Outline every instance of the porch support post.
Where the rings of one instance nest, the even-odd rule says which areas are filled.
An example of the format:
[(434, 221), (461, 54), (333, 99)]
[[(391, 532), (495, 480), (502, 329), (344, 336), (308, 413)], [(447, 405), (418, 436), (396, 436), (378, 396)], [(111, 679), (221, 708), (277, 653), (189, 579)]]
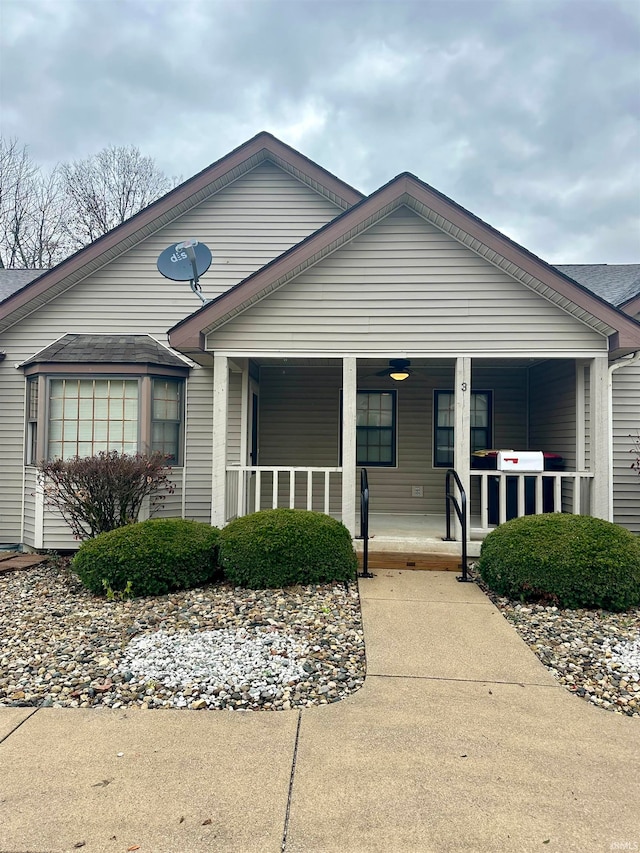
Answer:
[(593, 471), (591, 513), (595, 517), (610, 520), (612, 511), (611, 503), (610, 482), (612, 475), (612, 430), (609, 400), (609, 381), (608, 358), (604, 356), (591, 359), (591, 380), (590, 384), (591, 406), (591, 434), (592, 438), (591, 457), (591, 467)]
[(586, 411), (585, 388), (585, 362), (577, 358), (575, 362), (576, 377), (576, 471), (584, 471), (586, 463)]
[(343, 357), (343, 376), (342, 434), (342, 521), (353, 537), (356, 532), (356, 495), (355, 490), (356, 468), (356, 393), (357, 389), (356, 366), (356, 357)]
[(226, 459), (227, 437), (228, 377), (228, 360), (226, 356), (215, 355), (214, 360), (213, 383), (213, 442), (212, 465), (212, 490), (211, 523), (215, 526), (224, 526), (226, 519)]
[[(468, 502), (470, 494), (470, 455), (471, 439), (470, 416), (471, 386), (471, 358), (465, 357), (457, 357), (455, 367), (455, 388), (454, 393), (455, 411), (454, 434), (454, 466), (467, 495)], [(456, 539), (461, 539), (462, 533), (461, 528), (456, 515), (455, 520), (455, 533)], [(469, 531), (469, 505), (467, 501), (467, 531)]]

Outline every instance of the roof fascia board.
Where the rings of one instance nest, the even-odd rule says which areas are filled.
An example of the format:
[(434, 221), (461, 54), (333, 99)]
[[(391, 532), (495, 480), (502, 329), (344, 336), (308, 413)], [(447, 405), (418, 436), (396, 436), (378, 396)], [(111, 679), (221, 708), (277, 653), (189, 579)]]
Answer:
[(640, 293), (620, 305), (619, 309), (629, 316), (633, 317), (640, 312)]
[(361, 193), (270, 134), (263, 132), (254, 137), (138, 213), (17, 291), (0, 305), (0, 329), (5, 329), (106, 264), (170, 222), (252, 169), (267, 158), (344, 209), (360, 201), (363, 197)]

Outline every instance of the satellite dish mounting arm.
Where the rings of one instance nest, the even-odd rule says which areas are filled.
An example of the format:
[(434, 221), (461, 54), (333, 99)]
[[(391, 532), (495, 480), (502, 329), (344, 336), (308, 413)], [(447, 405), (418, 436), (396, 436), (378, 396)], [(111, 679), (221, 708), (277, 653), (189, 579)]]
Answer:
[(161, 275), (173, 281), (189, 281), (192, 292), (197, 295), (203, 304), (207, 304), (210, 300), (206, 299), (202, 294), (199, 279), (210, 267), (212, 260), (211, 252), (206, 245), (195, 239), (186, 239), (179, 243), (171, 245), (161, 252), (156, 262), (157, 268)]
[(195, 245), (197, 245), (197, 241), (193, 240), (187, 240), (176, 245), (176, 250), (180, 251), (181, 250), (185, 251), (192, 267), (193, 277), (190, 282), (190, 286), (192, 290), (201, 300), (205, 305), (208, 301), (202, 294), (199, 282), (199, 275), (197, 270), (195, 250)]

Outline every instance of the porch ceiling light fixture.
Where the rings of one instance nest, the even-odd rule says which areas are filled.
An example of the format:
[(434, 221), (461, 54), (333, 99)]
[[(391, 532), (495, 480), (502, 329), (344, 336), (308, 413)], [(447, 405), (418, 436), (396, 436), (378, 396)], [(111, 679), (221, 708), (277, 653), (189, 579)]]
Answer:
[(381, 376), (387, 376), (397, 381), (403, 381), (411, 375), (413, 371), (409, 369), (410, 360), (406, 359), (391, 359), (389, 362), (389, 367), (377, 374)]

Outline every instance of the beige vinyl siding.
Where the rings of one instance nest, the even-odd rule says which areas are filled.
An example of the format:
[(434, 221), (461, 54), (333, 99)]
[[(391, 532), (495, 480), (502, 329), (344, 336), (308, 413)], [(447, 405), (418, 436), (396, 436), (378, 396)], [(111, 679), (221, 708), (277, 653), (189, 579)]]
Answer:
[(613, 373), (613, 422), (614, 486), (614, 521), (625, 526), (640, 535), (640, 474), (629, 467), (634, 458), (630, 452), (632, 440), (630, 436), (640, 434), (640, 366), (636, 365), (625, 368), (621, 368)]
[(186, 427), (186, 437), (184, 459), (186, 471), (185, 517), (196, 521), (211, 522), (212, 444), (213, 421), (212, 404), (213, 370), (208, 367), (196, 367), (191, 372), (187, 382)]
[[(565, 470), (576, 470), (576, 368), (574, 360), (551, 360), (531, 368), (529, 378), (530, 398), (529, 402), (530, 422), (529, 449), (555, 453), (563, 457)], [(567, 512), (573, 508), (573, 485), (567, 480), (562, 486), (562, 509)]]
[(530, 426), (529, 449), (561, 454), (564, 459), (566, 470), (574, 470), (576, 458), (576, 442), (575, 419), (576, 406), (575, 397), (575, 361), (570, 360), (550, 360), (531, 368), (529, 377), (530, 397)]
[[(35, 514), (36, 469), (32, 466), (29, 466), (24, 469), (24, 529), (23, 542), (30, 547), (34, 547), (36, 531)], [(5, 543), (5, 540), (0, 533), (0, 541)], [(20, 540), (10, 540), (15, 543)]]
[[(13, 367), (66, 333), (148, 333), (166, 342), (166, 330), (201, 306), (186, 282), (170, 282), (158, 273), (155, 262), (160, 252), (172, 243), (191, 236), (208, 244), (215, 259), (201, 282), (204, 294), (210, 298), (216, 296), (340, 213), (340, 209), (284, 171), (267, 162), (256, 168), (67, 291), (2, 334), (0, 346), (8, 355), (0, 365), (0, 397), (2, 408), (0, 420), (0, 469), (4, 486), (0, 493), (0, 539), (12, 543), (20, 540), (24, 426), (24, 375)], [(209, 521), (211, 508), (212, 378), (210, 369), (197, 367), (190, 373), (187, 424), (187, 517)]]
[(0, 492), (0, 541), (4, 544), (20, 544), (23, 479), (23, 461), (25, 386), (25, 380), (21, 373), (14, 368), (16, 358), (6, 335), (1, 335), (0, 340), (0, 349), (7, 351), (7, 358), (0, 363), (0, 478), (2, 485)]
[(527, 370), (521, 367), (511, 367), (507, 358), (503, 365), (487, 367), (472, 362), (472, 390), (483, 391), (487, 390), (493, 393), (493, 449), (503, 448), (526, 449), (527, 439)]
[[(341, 367), (304, 367), (293, 365), (265, 365), (260, 368), (259, 403), (258, 457), (260, 466), (334, 467), (339, 465), (340, 392), (342, 377)], [(341, 496), (339, 474), (331, 478), (330, 509), (339, 513)], [(307, 481), (300, 477), (296, 481), (297, 506), (304, 505)], [(261, 499), (265, 503), (271, 500), (271, 479), (266, 475), (262, 481)], [(314, 507), (321, 508), (323, 489), (317, 478), (314, 482)], [(284, 475), (279, 493), (279, 503), (287, 506), (288, 478)]]
[[(358, 372), (358, 390), (397, 390), (397, 466), (393, 468), (368, 467), (371, 512), (396, 513), (442, 513), (444, 506), (444, 490), (445, 470), (433, 467), (433, 402), (435, 389), (452, 389), (454, 381), (454, 364), (440, 361), (431, 363), (403, 382), (397, 383), (390, 379), (369, 375), (376, 370), (361, 368)], [(411, 486), (423, 486), (423, 498), (412, 497)]]
[(149, 517), (156, 518), (182, 518), (183, 476), (183, 469), (176, 467), (170, 471), (169, 478), (174, 488), (173, 494), (167, 494), (161, 506)]
[(389, 216), (209, 335), (206, 348), (243, 352), (380, 352), (386, 349), (410, 353), (451, 352), (464, 353), (606, 351), (606, 339), (509, 276), (404, 206)]
[[(43, 548), (58, 550), (76, 550), (82, 542), (74, 538), (68, 525), (59, 513), (51, 509), (46, 509), (44, 514), (43, 537)], [(175, 489), (173, 493), (166, 495), (164, 502), (150, 517), (155, 518), (180, 518), (182, 514), (182, 468), (174, 468), (170, 473), (169, 477)], [(140, 521), (149, 518), (148, 509), (143, 508), (140, 514)], [(32, 544), (25, 536), (25, 544)]]

